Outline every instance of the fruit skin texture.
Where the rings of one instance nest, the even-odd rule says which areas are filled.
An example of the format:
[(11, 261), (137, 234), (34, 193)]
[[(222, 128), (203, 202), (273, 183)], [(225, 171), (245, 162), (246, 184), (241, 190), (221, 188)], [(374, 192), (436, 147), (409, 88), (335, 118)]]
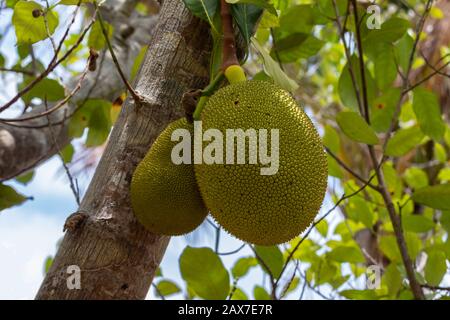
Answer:
[(206, 217), (208, 212), (203, 203), (196, 183), (193, 165), (184, 164), (176, 165), (171, 160), (172, 149), (178, 142), (171, 142), (172, 131), (179, 128), (185, 128), (193, 132), (193, 126), (187, 122), (184, 117), (170, 124), (155, 141), (150, 150), (137, 167), (133, 175), (130, 192), (133, 211), (140, 223), (150, 231), (156, 234), (173, 236), (189, 233), (201, 224)]
[[(268, 166), (259, 164), (254, 165), (222, 164), (201, 164), (195, 165), (196, 178), (203, 198), (211, 214), (229, 233), (242, 240), (259, 245), (274, 245), (286, 242), (303, 232), (313, 221), (321, 206), (327, 188), (327, 161), (320, 137), (312, 123), (305, 113), (297, 104), (288, 92), (269, 82), (251, 80), (232, 84), (217, 91), (208, 101), (201, 115), (203, 131), (212, 128), (218, 129), (225, 135), (225, 129), (241, 128), (245, 131), (250, 128), (257, 130), (264, 128), (268, 130), (268, 141), (270, 141), (270, 129), (279, 129), (279, 171), (274, 175), (260, 175), (260, 168)], [(271, 146), (269, 142), (267, 148), (270, 154)], [(248, 143), (245, 151), (248, 158)]]

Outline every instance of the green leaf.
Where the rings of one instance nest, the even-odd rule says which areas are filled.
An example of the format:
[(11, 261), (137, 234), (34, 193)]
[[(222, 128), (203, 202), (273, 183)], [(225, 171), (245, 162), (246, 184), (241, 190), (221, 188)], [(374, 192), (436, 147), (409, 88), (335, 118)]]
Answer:
[(103, 144), (108, 136), (111, 126), (111, 102), (100, 99), (90, 99), (84, 103), (84, 104), (71, 118), (69, 124), (69, 135), (73, 137), (81, 137), (86, 127), (89, 128), (86, 144), (89, 147)]
[(385, 90), (383, 94), (375, 98), (371, 105), (370, 112), (371, 125), (375, 131), (380, 132), (387, 132), (390, 128), (390, 127), (397, 103), (399, 100), (401, 92), (399, 88), (390, 88)]
[(446, 273), (447, 269), (446, 262), (446, 257), (443, 251), (433, 250), (428, 255), (428, 256), (425, 268), (425, 278), (428, 284), (434, 286), (438, 286), (441, 282)]
[(219, 34), (218, 30), (216, 30), (213, 21), (214, 16), (218, 8), (219, 1), (201, 0), (183, 0), (186, 6), (191, 12), (194, 15), (204, 20), (209, 23), (214, 33)]
[(402, 218), (402, 225), (404, 229), (404, 230), (419, 233), (423, 233), (428, 231), (434, 228), (434, 224), (432, 220), (424, 216), (420, 215), (403, 215)]
[(384, 89), (390, 86), (397, 76), (397, 69), (395, 61), (394, 53), (391, 45), (383, 44), (385, 45), (378, 45), (377, 47), (375, 59), (373, 60), (374, 62), (375, 79), (377, 84), (380, 89)]
[(335, 128), (327, 124), (324, 129), (325, 133), (322, 140), (324, 145), (335, 154), (337, 154), (340, 150), (340, 138), (338, 133)]
[(253, 257), (242, 257), (235, 263), (232, 269), (232, 274), (234, 278), (240, 278), (246, 275), (251, 268), (257, 265), (257, 260)]
[(418, 88), (413, 91), (413, 109), (415, 113), (420, 127), (422, 132), (434, 140), (440, 140), (444, 135), (446, 129), (445, 124), (443, 120), (441, 115), (439, 103), (437, 98), (434, 93), (423, 88)]
[(450, 184), (441, 184), (439, 185), (435, 185), (422, 188), (414, 192), (411, 198), (416, 202), (435, 209), (444, 210), (450, 210)]
[(404, 174), (404, 178), (406, 182), (411, 188), (418, 189), (428, 186), (429, 182), (427, 174), (422, 170), (418, 168), (414, 167), (411, 167), (406, 170)]
[[(59, 22), (56, 14), (52, 10), (47, 11), (47, 9), (33, 1), (18, 1), (14, 7), (14, 12), (12, 18), (12, 23), (14, 26), (18, 44), (32, 44), (47, 38), (48, 36), (53, 34)], [(37, 17), (33, 17), (33, 12), (40, 12), (46, 15), (47, 25), (49, 33), (48, 35), (44, 18), (42, 14)]]
[[(100, 51), (105, 48), (106, 44), (106, 40), (99, 20), (96, 20), (90, 31), (90, 33), (88, 39), (88, 47)], [(108, 36), (108, 40), (111, 40), (113, 35), (113, 26), (104, 20), (103, 23), (106, 33)]]
[(73, 156), (75, 151), (73, 145), (71, 144), (69, 144), (61, 150), (61, 154), (62, 160), (64, 163), (68, 163), (71, 162)]
[[(276, 246), (255, 246), (255, 250), (258, 257), (258, 262), (259, 262), (264, 271), (271, 274), (275, 278), (279, 277), (283, 268), (284, 262), (283, 256), (281, 250)], [(264, 263), (264, 264), (259, 260), (260, 258)], [(270, 270), (269, 273), (266, 267)]]
[(271, 1), (265, 0), (226, 0), (227, 3), (234, 4), (252, 4), (258, 7), (265, 9), (269, 12), (274, 15), (277, 15), (277, 12), (272, 3), (269, 2)]
[(33, 178), (35, 174), (35, 171), (30, 171), (28, 172), (23, 174), (16, 178), (15, 180), (20, 183), (24, 185), (27, 185)]
[(316, 228), (318, 232), (323, 236), (321, 237), (326, 237), (328, 233), (328, 224), (326, 220), (322, 220), (319, 224), (316, 225)]
[(419, 145), (420, 145), (424, 137), (424, 135), (418, 126), (414, 126), (412, 127), (398, 130), (389, 141), (386, 147), (385, 154), (389, 156), (401, 156), (405, 154), (413, 149)]
[(410, 25), (410, 22), (406, 20), (397, 17), (393, 17), (388, 20), (381, 25), (381, 29), (377, 29), (369, 30), (366, 37), (362, 40), (364, 44), (373, 45), (377, 45), (381, 42), (386, 42), (390, 43), (394, 42), (402, 37), (406, 32)]
[(442, 144), (436, 142), (434, 145), (434, 155), (435, 159), (444, 164), (447, 162), (447, 152)]
[(248, 300), (248, 298), (246, 294), (244, 293), (242, 289), (238, 288), (236, 288), (232, 297), (231, 296), (231, 300)]
[(351, 139), (355, 141), (373, 145), (378, 144), (379, 140), (374, 131), (360, 115), (355, 112), (351, 112), (346, 111), (338, 113), (336, 120), (342, 131), (346, 135)]
[[(65, 92), (64, 88), (57, 80), (51, 79), (46, 78), (37, 83), (31, 90), (22, 96), (22, 98), (27, 104), (34, 98), (38, 98), (44, 101), (55, 101), (62, 100), (65, 96)], [(20, 85), (19, 88), (23, 88), (29, 84), (32, 80), (32, 78), (27, 78), (26, 82)]]
[(260, 286), (256, 285), (254, 288), (253, 293), (255, 301), (256, 300), (271, 300), (271, 298), (270, 296), (264, 288)]
[[(310, 34), (314, 24), (315, 17), (313, 7), (312, 9), (311, 5), (304, 4), (289, 7), (289, 9), (280, 16), (280, 26), (277, 31), (282, 38), (286, 35), (297, 33)], [(303, 19), (299, 19), (300, 16)]]
[(344, 177), (344, 174), (341, 168), (341, 167), (334, 158), (333, 158), (328, 154), (327, 155), (328, 174), (330, 174), (328, 175), (341, 179)]
[(395, 44), (395, 54), (399, 65), (403, 71), (404, 72), (406, 72), (408, 67), (409, 61), (410, 56), (411, 54), (414, 42), (413, 38), (406, 33), (405, 33), (401, 39)]
[(388, 290), (388, 294), (392, 297), (395, 297), (402, 286), (402, 280), (401, 275), (395, 263), (390, 263), (386, 269), (383, 275), (382, 279), (382, 283), (386, 286)]
[(9, 186), (0, 183), (0, 211), (14, 206), (19, 205), (24, 202), (27, 198), (19, 193), (15, 191), (15, 189)]
[(450, 168), (444, 168), (442, 169), (441, 169), (438, 175), (438, 178), (442, 183), (450, 181)]
[[(347, 62), (343, 69), (339, 78), (338, 85), (338, 93), (343, 105), (356, 112), (359, 109), (358, 102), (350, 70), (350, 65), (353, 72), (355, 81), (361, 95), (362, 85), (361, 75), (360, 71), (358, 58), (352, 55), (350, 64)], [(376, 86), (375, 82), (371, 74), (367, 68), (365, 68), (366, 81), (366, 85), (369, 105), (371, 105), (375, 96)]]
[(293, 80), (288, 77), (280, 67), (278, 63), (274, 61), (268, 52), (257, 42), (255, 38), (252, 38), (252, 43), (257, 50), (260, 54), (264, 62), (264, 68), (265, 72), (273, 78), (274, 82), (284, 89), (288, 91), (294, 91), (298, 88), (298, 84)]
[(248, 4), (236, 4), (231, 7), (231, 12), (234, 19), (243, 37), (247, 44), (249, 44), (254, 33), (255, 33), (257, 24), (260, 18), (264, 11), (259, 7), (254, 5)]
[(362, 222), (367, 228), (372, 229), (374, 224), (374, 217), (373, 213), (368, 204), (363, 198), (359, 197), (350, 197), (347, 207), (346, 205), (346, 210), (349, 218), (357, 222)]
[(180, 288), (173, 282), (169, 280), (160, 280), (156, 286), (157, 290), (155, 290), (157, 295), (165, 297), (181, 292)]
[(213, 299), (222, 300), (226, 298), (230, 290), (229, 275), (222, 262), (218, 256), (209, 248), (195, 248), (188, 246), (183, 252), (179, 260), (181, 274), (183, 278), (199, 297), (206, 299)]
[(109, 134), (111, 127), (110, 111), (111, 107), (111, 103), (107, 101), (103, 100), (90, 100), (86, 103), (89, 107), (89, 104), (93, 103), (93, 105), (88, 122), (88, 126), (89, 130), (86, 142), (86, 146), (89, 147), (97, 146), (103, 144), (106, 140)]
[(317, 54), (319, 50), (324, 46), (324, 42), (311, 35), (303, 33), (295, 33), (291, 34), (284, 38), (276, 40), (275, 45), (272, 49), (271, 54), (273, 56), (278, 56), (282, 62), (286, 63), (298, 61), (300, 59), (305, 59)]
[(345, 263), (343, 262), (356, 263), (361, 263), (365, 262), (365, 259), (359, 248), (351, 246), (339, 246), (335, 248), (330, 252), (326, 254), (328, 258), (338, 262)]
[(342, 296), (348, 299), (353, 300), (378, 300), (379, 298), (375, 290), (368, 289), (366, 290), (357, 290), (352, 289), (348, 290), (344, 290), (338, 293)]

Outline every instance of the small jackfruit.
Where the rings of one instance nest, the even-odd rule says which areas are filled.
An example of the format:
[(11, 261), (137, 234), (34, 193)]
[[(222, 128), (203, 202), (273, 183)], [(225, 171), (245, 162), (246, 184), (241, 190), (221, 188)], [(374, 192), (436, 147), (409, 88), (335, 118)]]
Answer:
[[(274, 245), (286, 242), (303, 232), (313, 221), (321, 206), (327, 188), (327, 161), (321, 140), (314, 126), (306, 114), (297, 104), (290, 94), (274, 84), (268, 82), (251, 80), (232, 84), (217, 91), (207, 102), (201, 114), (203, 131), (210, 129), (218, 129), (225, 138), (227, 129), (267, 129), (267, 146), (269, 144), (271, 129), (279, 129), (279, 156), (278, 171), (271, 175), (261, 175), (261, 169), (269, 166), (261, 163), (258, 153), (258, 164), (249, 164), (249, 148), (247, 147), (245, 164), (236, 164), (237, 151), (234, 155), (234, 164), (227, 164), (224, 156), (222, 164), (211, 164), (201, 163), (194, 166), (196, 176), (202, 197), (211, 214), (229, 233), (242, 240), (259, 245)], [(223, 140), (224, 149), (229, 141)], [(257, 144), (261, 152), (261, 139)], [(271, 149), (269, 145), (267, 154), (270, 155)], [(234, 139), (234, 148), (238, 144)], [(245, 142), (247, 146), (250, 139)]]
[(192, 133), (194, 128), (184, 117), (168, 125), (156, 140), (144, 158), (139, 164), (133, 174), (130, 193), (132, 207), (135, 215), (141, 224), (153, 233), (172, 236), (189, 233), (202, 223), (208, 213), (203, 203), (196, 183), (193, 164), (174, 164), (171, 158), (172, 148), (178, 143), (171, 141), (172, 132), (177, 129), (187, 129)]

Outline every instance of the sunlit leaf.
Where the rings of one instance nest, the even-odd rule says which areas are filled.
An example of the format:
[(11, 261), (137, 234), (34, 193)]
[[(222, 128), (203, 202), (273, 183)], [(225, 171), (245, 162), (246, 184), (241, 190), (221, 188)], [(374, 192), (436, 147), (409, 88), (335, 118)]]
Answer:
[(450, 184), (441, 184), (439, 185), (435, 185), (422, 188), (414, 192), (412, 198), (416, 202), (428, 206), (435, 209), (446, 210), (450, 210)]
[(218, 256), (209, 248), (195, 248), (188, 246), (183, 252), (180, 257), (179, 262), (181, 274), (183, 278), (199, 297), (206, 299), (216, 299), (223, 300), (228, 296), (230, 288), (229, 275), (222, 262)]
[(344, 111), (339, 113), (336, 118), (337, 123), (345, 135), (346, 135), (351, 139), (355, 141), (373, 145), (378, 144), (379, 140), (374, 131), (367, 123), (358, 113), (354, 112), (348, 112)]
[(47, 9), (33, 1), (20, 1), (15, 4), (12, 22), (14, 26), (18, 44), (32, 44), (47, 38), (53, 34), (59, 22), (56, 13), (51, 10), (47, 11)]

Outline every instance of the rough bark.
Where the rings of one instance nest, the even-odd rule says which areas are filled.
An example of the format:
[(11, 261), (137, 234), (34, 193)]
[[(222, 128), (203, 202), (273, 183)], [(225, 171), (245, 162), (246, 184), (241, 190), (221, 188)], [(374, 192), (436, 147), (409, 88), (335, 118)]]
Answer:
[[(133, 171), (157, 136), (171, 120), (181, 116), (183, 112), (180, 103), (183, 93), (190, 89), (203, 87), (207, 82), (210, 48), (209, 31), (205, 24), (192, 16), (180, 0), (164, 0), (160, 14), (160, 18), (154, 32), (151, 44), (138, 76), (135, 87), (138, 93), (144, 97), (144, 103), (138, 108), (129, 98), (125, 103), (95, 174), (79, 209), (87, 217), (80, 223), (72, 225), (62, 241), (53, 263), (37, 295), (37, 299), (141, 299), (145, 297), (155, 272), (162, 258), (169, 241), (168, 237), (160, 236), (149, 233), (136, 221), (130, 208), (128, 191)], [(71, 265), (77, 265), (81, 270), (81, 290), (68, 290), (66, 282), (68, 276), (67, 267)]]
[[(52, 130), (45, 126), (48, 122), (47, 117), (16, 123), (23, 126), (36, 128), (17, 127), (0, 123), (0, 181), (10, 179), (33, 168), (54, 155), (57, 151), (52, 134), (53, 131), (59, 149), (65, 147), (70, 141), (68, 134), (68, 121), (63, 121), (67, 116), (72, 114), (79, 104), (88, 97), (108, 100), (112, 101), (122, 93), (125, 87), (117, 72), (110, 54), (106, 53), (101, 69), (98, 62), (97, 70), (88, 74), (80, 91), (76, 93), (70, 102), (49, 117), (51, 122), (59, 124), (53, 126)], [(136, 57), (144, 44), (148, 44), (150, 40), (150, 31), (156, 23), (157, 16), (139, 17), (131, 15), (137, 0), (112, 0), (105, 3), (101, 10), (105, 19), (113, 25), (115, 32), (113, 40), (114, 50), (126, 75), (129, 75)], [(45, 106), (41, 105), (26, 113), (23, 117), (27, 117), (45, 111)], [(70, 92), (77, 84), (78, 78), (71, 78), (66, 85)]]

